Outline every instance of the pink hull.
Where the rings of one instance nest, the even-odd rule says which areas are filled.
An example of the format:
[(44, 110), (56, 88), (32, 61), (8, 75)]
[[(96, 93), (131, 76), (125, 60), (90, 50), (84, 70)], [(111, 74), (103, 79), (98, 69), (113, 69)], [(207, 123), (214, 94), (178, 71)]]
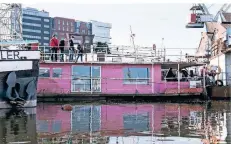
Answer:
[[(100, 66), (100, 73), (101, 81), (98, 85), (101, 90), (96, 92), (103, 94), (134, 94), (138, 92), (140, 94), (154, 94), (165, 93), (167, 89), (178, 89), (178, 82), (166, 82), (161, 79), (161, 65), (159, 64), (154, 65), (146, 64), (103, 64), (86, 64), (76, 63), (78, 64), (68, 63), (40, 63), (40, 69), (45, 68), (49, 69), (50, 77), (43, 78), (39, 78), (38, 85), (38, 91), (37, 89), (39, 95), (60, 94), (69, 94), (79, 92), (77, 91), (73, 91), (72, 88), (72, 66)], [(133, 68), (149, 68), (149, 84), (124, 84), (123, 79), (123, 68), (128, 68), (126, 67)], [(53, 72), (53, 68), (62, 68), (62, 76), (59, 78), (53, 78), (52, 76)], [(189, 88), (189, 82), (180, 82), (180, 88)]]

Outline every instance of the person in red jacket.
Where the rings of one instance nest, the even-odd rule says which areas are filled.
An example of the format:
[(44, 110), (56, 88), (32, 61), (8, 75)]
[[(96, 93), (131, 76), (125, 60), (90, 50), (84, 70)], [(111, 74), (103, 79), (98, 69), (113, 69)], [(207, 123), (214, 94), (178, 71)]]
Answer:
[(52, 62), (54, 60), (53, 58), (55, 55), (55, 61), (57, 61), (57, 52), (59, 47), (59, 43), (58, 39), (57, 39), (55, 34), (54, 34), (51, 39), (50, 42), (51, 52), (51, 54), (52, 52), (51, 57)]

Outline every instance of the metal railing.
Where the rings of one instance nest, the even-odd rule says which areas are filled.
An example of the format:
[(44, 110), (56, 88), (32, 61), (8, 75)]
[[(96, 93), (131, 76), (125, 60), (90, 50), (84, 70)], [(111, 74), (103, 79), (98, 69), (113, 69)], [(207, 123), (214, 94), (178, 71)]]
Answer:
[[(80, 62), (80, 59), (76, 60), (78, 56), (82, 57), (83, 62), (89, 62), (116, 63), (144, 63), (165, 62), (188, 62), (192, 61), (197, 62), (205, 62), (205, 58), (199, 59), (196, 56), (186, 57), (186, 51), (188, 55), (191, 51), (191, 55), (195, 54), (196, 48), (187, 48), (189, 49), (181, 48), (176, 48), (154, 49), (151, 47), (137, 47), (135, 52), (134, 47), (128, 46), (110, 46), (109, 48), (105, 47), (86, 48), (82, 54), (80, 54), (76, 48), (75, 51), (70, 51), (68, 47), (63, 48), (65, 49), (63, 53), (58, 49), (57, 54), (52, 53), (52, 52), (49, 46), (40, 46), (39, 48), (41, 51), (41, 61), (46, 62), (51, 62), (51, 58), (52, 54), (57, 55), (57, 62), (75, 62)], [(91, 52), (89, 53), (84, 53), (86, 52)], [(60, 58), (63, 56), (63, 59)], [(73, 59), (70, 58), (73, 56)]]
[[(82, 93), (92, 93), (115, 94), (161, 94), (166, 93), (166, 90), (170, 90), (174, 89), (179, 93), (187, 93), (185, 89), (192, 88), (203, 88), (204, 84), (203, 77), (197, 77), (197, 79), (193, 79), (189, 77), (183, 77), (180, 79), (173, 81), (167, 81), (172, 78), (167, 78), (161, 81), (157, 81), (151, 78), (128, 78), (130, 79), (122, 78), (104, 78), (100, 77), (96, 78), (88, 77), (90, 78), (81, 78), (81, 77), (73, 79), (74, 78), (63, 76), (65, 77), (55, 78), (48, 77), (46, 78), (40, 78), (38, 84), (38, 94), (59, 94)], [(202, 93), (199, 90), (198, 93)], [(70, 86), (71, 83), (71, 88)]]

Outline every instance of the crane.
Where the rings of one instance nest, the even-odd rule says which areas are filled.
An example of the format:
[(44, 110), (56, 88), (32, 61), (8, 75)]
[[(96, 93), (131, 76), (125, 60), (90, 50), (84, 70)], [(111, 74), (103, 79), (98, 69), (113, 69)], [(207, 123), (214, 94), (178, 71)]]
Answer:
[(207, 8), (205, 4), (201, 3), (203, 4), (198, 3), (200, 4), (194, 4), (192, 8), (190, 10), (192, 11), (191, 18), (191, 22), (189, 22), (186, 26), (186, 28), (204, 28), (204, 23), (209, 22), (218, 22), (219, 17), (220, 17), (223, 24), (231, 24), (231, 22), (227, 21), (224, 15), (223, 14), (227, 12), (231, 6), (231, 4), (223, 4), (222, 6), (215, 16), (215, 17), (211, 14), (210, 13)]

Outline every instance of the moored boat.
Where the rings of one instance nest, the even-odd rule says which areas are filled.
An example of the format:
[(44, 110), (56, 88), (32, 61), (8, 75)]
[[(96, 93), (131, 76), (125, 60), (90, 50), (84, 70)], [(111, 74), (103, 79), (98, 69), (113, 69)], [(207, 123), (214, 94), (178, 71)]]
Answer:
[[(193, 98), (193, 96), (201, 96), (204, 90), (203, 87), (202, 78), (196, 72), (195, 68), (205, 64), (202, 62), (170, 61), (160, 60), (160, 56), (156, 55), (152, 49), (148, 48), (144, 48), (142, 49), (148, 53), (142, 55), (141, 52), (126, 52), (123, 48), (116, 46), (117, 47), (110, 48), (111, 54), (103, 53), (94, 53), (93, 49), (91, 53), (85, 53), (84, 56), (85, 62), (68, 62), (68, 54), (66, 54), (67, 61), (61, 62), (53, 62), (48, 59), (43, 59), (43, 61), (40, 65), (40, 71), (38, 85), (38, 96), (45, 98), (56, 96), (58, 97), (63, 96), (67, 97), (67, 95), (76, 97), (91, 96), (115, 97), (122, 96), (189, 96)], [(123, 55), (120, 51), (124, 51)], [(47, 53), (43, 55), (50, 55)]]

